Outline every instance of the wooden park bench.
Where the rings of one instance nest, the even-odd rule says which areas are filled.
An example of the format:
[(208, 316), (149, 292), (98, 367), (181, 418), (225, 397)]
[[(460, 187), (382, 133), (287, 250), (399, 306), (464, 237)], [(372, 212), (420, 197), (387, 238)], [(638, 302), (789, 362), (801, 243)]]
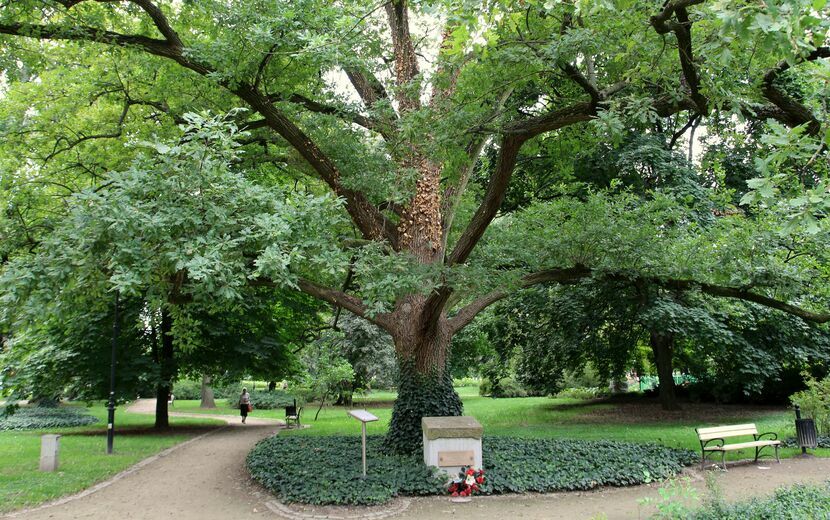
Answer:
[[(701, 470), (704, 466), (707, 454), (720, 451), (722, 460), (722, 468), (726, 471), (725, 456), (727, 451), (755, 448), (755, 462), (757, 462), (763, 448), (774, 447), (776, 460), (780, 463), (778, 451), (781, 443), (777, 438), (777, 434), (773, 432), (758, 434), (756, 424), (743, 424), (737, 425), (700, 428), (696, 429), (702, 452), (701, 461)], [(738, 442), (731, 444), (726, 444), (726, 439), (752, 435), (753, 441)], [(771, 438), (763, 439), (767, 436), (772, 436)]]

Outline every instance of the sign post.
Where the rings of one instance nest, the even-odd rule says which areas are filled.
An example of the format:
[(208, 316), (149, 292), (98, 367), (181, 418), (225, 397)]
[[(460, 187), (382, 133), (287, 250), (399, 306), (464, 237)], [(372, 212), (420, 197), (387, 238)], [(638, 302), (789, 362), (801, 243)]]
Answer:
[(379, 418), (365, 410), (353, 410), (347, 413), (361, 422), (362, 428), (362, 460), (363, 476), (365, 477), (367, 473), (366, 452), (366, 423), (377, 421)]

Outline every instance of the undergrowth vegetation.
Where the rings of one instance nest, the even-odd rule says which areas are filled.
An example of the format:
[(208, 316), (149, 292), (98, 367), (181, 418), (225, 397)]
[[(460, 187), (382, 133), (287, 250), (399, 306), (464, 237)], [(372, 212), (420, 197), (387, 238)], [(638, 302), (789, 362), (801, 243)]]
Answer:
[[(367, 441), (367, 478), (362, 478), (360, 437), (333, 436), (321, 437), (287, 437), (279, 436), (261, 441), (248, 456), (247, 464), (252, 476), (284, 501), (314, 504), (379, 504), (399, 495), (420, 495), (443, 494), (447, 478), (424, 465), (420, 454), (407, 456), (382, 454), (382, 436), (370, 436)], [(600, 486), (621, 486), (639, 484), (670, 477), (697, 460), (696, 453), (652, 444), (641, 444), (606, 441), (582, 441), (494, 437), (483, 440), (484, 467), (487, 472), (487, 481), (481, 491), (485, 494), (585, 490)]]
[(28, 430), (84, 426), (96, 423), (99, 419), (85, 413), (85, 409), (56, 407), (21, 407), (8, 414), (0, 415), (0, 430)]
[(733, 504), (728, 504), (721, 502), (714, 502), (702, 508), (685, 515), (674, 517), (692, 520), (756, 520), (779, 519), (823, 519), (830, 518), (830, 481), (822, 485), (807, 485), (801, 484), (777, 490), (772, 497), (764, 498), (758, 498)]

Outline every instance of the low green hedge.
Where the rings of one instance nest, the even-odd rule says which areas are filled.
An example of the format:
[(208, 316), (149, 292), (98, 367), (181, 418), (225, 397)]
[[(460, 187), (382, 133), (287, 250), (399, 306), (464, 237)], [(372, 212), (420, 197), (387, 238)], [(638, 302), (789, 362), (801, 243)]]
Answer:
[[(295, 396), (283, 390), (276, 389), (272, 391), (264, 390), (257, 390), (249, 392), (250, 397), (250, 401), (254, 409), (278, 409), (293, 404)], [(227, 403), (232, 407), (237, 406), (241, 392), (241, 386), (238, 390), (232, 387), (231, 388), (222, 390), (221, 395), (217, 392), (216, 397), (227, 399)]]
[(573, 387), (571, 388), (566, 388), (557, 393), (555, 397), (560, 398), (583, 399), (585, 400), (590, 399), (596, 399), (606, 397), (610, 394), (608, 388), (592, 387)]
[(790, 519), (825, 519), (830, 518), (830, 481), (824, 485), (805, 485), (801, 484), (777, 490), (771, 498), (758, 498), (748, 501), (731, 504), (715, 503), (695, 511), (684, 517), (693, 520), (767, 520)]
[(177, 400), (201, 400), (201, 381), (183, 379), (177, 381), (174, 383), (172, 392)]
[[(359, 437), (332, 436), (324, 437), (289, 436), (268, 438), (258, 443), (248, 456), (247, 465), (252, 476), (284, 501), (314, 504), (379, 504), (399, 495), (428, 495), (445, 493), (446, 478), (423, 464), (421, 456), (386, 455), (381, 452), (382, 436), (370, 436), (367, 442), (368, 476), (362, 480), (361, 441)], [(653, 444), (640, 444), (606, 441), (581, 441), (490, 437), (483, 440), (484, 466), (487, 478), (481, 493), (489, 494), (591, 489), (598, 486), (620, 486), (637, 484), (670, 477), (699, 459), (693, 451), (673, 449)]]
[[(830, 448), (830, 436), (826, 436), (819, 435), (817, 438), (817, 448)], [(792, 437), (783, 441), (783, 446), (788, 447), (799, 447), (798, 443), (796, 438)]]
[(20, 430), (43, 429), (83, 426), (96, 423), (98, 419), (85, 413), (85, 409), (69, 408), (59, 408), (23, 407), (16, 409), (12, 415), (0, 416), (0, 430)]

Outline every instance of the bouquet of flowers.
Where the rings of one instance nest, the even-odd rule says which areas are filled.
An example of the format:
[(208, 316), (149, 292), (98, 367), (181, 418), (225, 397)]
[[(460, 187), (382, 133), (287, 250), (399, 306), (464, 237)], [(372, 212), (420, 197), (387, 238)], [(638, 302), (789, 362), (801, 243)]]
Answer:
[(484, 469), (463, 468), (457, 477), (452, 480), (449, 485), (448, 491), (452, 497), (469, 497), (475, 492), (479, 491), (481, 485), (485, 482)]

